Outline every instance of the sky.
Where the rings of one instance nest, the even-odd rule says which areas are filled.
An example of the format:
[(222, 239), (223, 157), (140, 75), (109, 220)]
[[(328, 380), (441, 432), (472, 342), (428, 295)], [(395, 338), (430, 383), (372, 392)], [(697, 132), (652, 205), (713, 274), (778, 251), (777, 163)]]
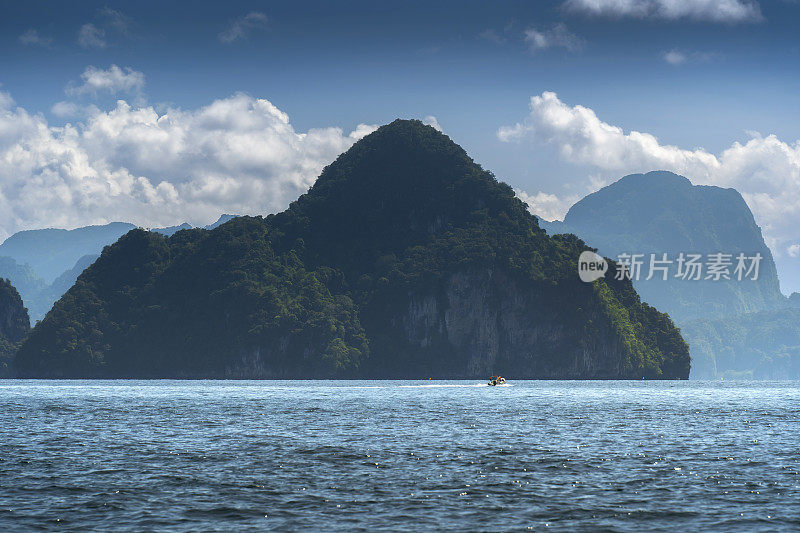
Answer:
[(312, 184), (322, 168), (364, 135), (395, 118), (419, 118), (443, 130), (483, 166), (514, 187), (535, 213), (546, 219), (561, 219), (573, 202), (627, 174), (662, 169), (679, 172), (697, 183), (737, 188), (749, 204), (777, 261), (783, 292), (800, 291), (800, 35), (800, 0), (530, 0), (526, 1), (282, 2), (0, 2), (0, 240), (21, 229), (77, 226), (123, 219), (146, 227), (210, 223), (222, 213), (259, 214), (280, 211)]

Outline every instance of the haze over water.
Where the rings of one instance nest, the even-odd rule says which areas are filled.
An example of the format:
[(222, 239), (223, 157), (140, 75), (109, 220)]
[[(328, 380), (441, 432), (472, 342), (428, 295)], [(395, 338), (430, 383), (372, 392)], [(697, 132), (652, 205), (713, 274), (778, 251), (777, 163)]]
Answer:
[(119, 530), (392, 530), (459, 529), (508, 530), (533, 529), (637, 531), (647, 529), (678, 531), (716, 529), (731, 531), (800, 529), (800, 436), (800, 389), (797, 382), (515, 382), (505, 387), (487, 387), (483, 382), (311, 381), (294, 383), (243, 381), (19, 381), (0, 381), (0, 529)]

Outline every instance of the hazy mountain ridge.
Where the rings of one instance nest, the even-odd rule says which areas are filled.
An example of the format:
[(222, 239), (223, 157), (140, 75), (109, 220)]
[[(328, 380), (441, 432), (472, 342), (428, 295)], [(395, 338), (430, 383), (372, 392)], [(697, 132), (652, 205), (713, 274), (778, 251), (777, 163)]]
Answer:
[[(800, 307), (800, 293), (787, 298), (781, 294), (773, 258), (749, 209), (740, 194), (734, 190), (708, 186), (695, 186), (686, 178), (664, 171), (627, 176), (576, 203), (561, 222), (539, 221), (549, 234), (569, 233), (576, 234), (610, 258), (622, 253), (660, 254), (666, 252), (674, 259), (678, 253), (759, 253), (763, 256), (757, 281), (687, 281), (673, 278), (665, 282), (659, 279), (633, 281), (643, 300), (670, 314), (680, 326), (692, 354), (692, 378), (766, 376), (799, 377), (800, 346), (789, 341), (772, 342), (764, 332), (770, 332), (777, 339), (793, 339), (798, 329), (796, 314), (785, 308)], [(726, 334), (731, 334), (731, 344), (727, 345)]]
[(240, 217), (211, 230), (183, 230), (170, 237), (134, 229), (105, 250), (32, 333), (15, 359), (20, 375), (59, 377), (482, 377), (494, 371), (518, 377), (579, 378), (686, 378), (689, 370), (688, 348), (667, 316), (640, 302), (630, 283), (608, 277), (591, 284), (582, 283), (575, 272), (577, 256), (587, 246), (573, 237), (548, 238), (507, 185), (499, 183), (445, 135), (416, 121), (396, 121), (361, 140), (325, 169), (313, 187), (282, 213), (265, 218)]
[(100, 226), (88, 226), (71, 230), (55, 229), (25, 230), (13, 234), (0, 245), (0, 256), (12, 257), (17, 263), (29, 265), (37, 275), (48, 284), (74, 265), (82, 256), (99, 253), (103, 247), (114, 242), (121, 236), (137, 226), (119, 221)]
[[(27, 230), (13, 234), (0, 247), (0, 277), (7, 277), (19, 291), (34, 323), (44, 317), (54, 304), (73, 284), (82, 271), (98, 257), (105, 246), (112, 244), (122, 235), (137, 226), (128, 223), (114, 222), (101, 226), (88, 226), (71, 230), (55, 229)], [(154, 228), (149, 230), (166, 235), (171, 235), (181, 230), (193, 228), (188, 223), (164, 228)], [(224, 214), (206, 228), (213, 228), (237, 216)], [(58, 276), (48, 282), (31, 263), (51, 275), (58, 271)], [(78, 259), (69, 263), (76, 254)], [(4, 256), (3, 251), (10, 255)]]
[(710, 186), (695, 186), (686, 178), (663, 170), (642, 174), (630, 175), (584, 198), (571, 207), (563, 222), (543, 222), (542, 226), (550, 233), (573, 233), (597, 248), (602, 255), (615, 259), (621, 253), (642, 253), (648, 262), (651, 253), (667, 253), (673, 261), (681, 252), (707, 254), (721, 252), (735, 255), (741, 252), (749, 256), (759, 253), (762, 257), (758, 280), (689, 281), (674, 278), (674, 273), (667, 282), (657, 279), (645, 281), (646, 274), (633, 282), (643, 300), (669, 313), (677, 322), (786, 307), (786, 298), (781, 294), (777, 273), (771, 252), (764, 242), (761, 232), (744, 200), (737, 191)]
[(709, 378), (800, 379), (800, 308), (765, 311), (715, 319), (689, 321), (680, 327), (684, 337), (689, 343), (692, 356), (693, 375)]

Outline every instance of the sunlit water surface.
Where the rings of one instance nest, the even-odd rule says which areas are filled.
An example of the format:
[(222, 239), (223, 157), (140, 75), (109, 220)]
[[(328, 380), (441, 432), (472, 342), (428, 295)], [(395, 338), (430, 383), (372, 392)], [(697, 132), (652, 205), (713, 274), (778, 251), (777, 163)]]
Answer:
[(477, 382), (441, 382), (67, 381), (0, 381), (0, 529), (221, 531), (274, 529), (307, 530), (553, 530), (678, 531), (715, 529), (723, 531), (794, 530), (800, 528), (800, 392), (799, 382), (517, 382), (501, 388)]

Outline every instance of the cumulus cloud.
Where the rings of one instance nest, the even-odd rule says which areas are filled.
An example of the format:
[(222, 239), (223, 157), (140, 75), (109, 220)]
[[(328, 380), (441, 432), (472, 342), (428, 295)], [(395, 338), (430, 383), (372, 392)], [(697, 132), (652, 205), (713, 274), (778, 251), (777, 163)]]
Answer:
[(4, 91), (0, 91), (0, 111), (7, 109), (14, 105), (14, 101), (10, 94)]
[(752, 0), (567, 0), (562, 4), (567, 10), (588, 15), (618, 18), (626, 17), (644, 19), (659, 19), (672, 21), (682, 19), (720, 23), (740, 23), (757, 22), (763, 20), (759, 4)]
[(251, 31), (266, 28), (268, 18), (264, 13), (253, 11), (245, 15), (233, 20), (229, 24), (218, 36), (221, 42), (226, 43), (231, 43), (235, 41), (244, 39), (249, 35)]
[(516, 196), (528, 205), (530, 211), (543, 219), (547, 221), (553, 221), (559, 219), (563, 219), (564, 215), (573, 204), (580, 200), (580, 196), (576, 195), (572, 195), (564, 197), (560, 197), (556, 195), (543, 192), (538, 192), (535, 194), (530, 194), (523, 190), (519, 189), (515, 189)]
[(762, 228), (767, 243), (778, 258), (785, 253), (790, 243), (796, 243), (800, 221), (800, 141), (786, 142), (773, 135), (763, 136), (755, 134), (745, 142), (736, 142), (716, 155), (701, 148), (689, 149), (663, 144), (652, 134), (635, 131), (626, 132), (620, 127), (601, 121), (592, 109), (579, 105), (571, 106), (561, 101), (554, 92), (545, 92), (530, 99), (530, 113), (522, 122), (500, 128), (497, 133), (500, 140), (508, 142), (529, 139), (555, 147), (564, 160), (606, 171), (617, 177), (627, 174), (663, 169), (684, 175), (695, 183), (735, 188), (742, 194)]
[(35, 45), (42, 46), (46, 47), (51, 45), (53, 40), (49, 38), (41, 36), (36, 29), (30, 29), (25, 32), (19, 36), (19, 40), (21, 44), (28, 45)]
[(438, 131), (441, 132), (443, 131), (436, 117), (432, 115), (428, 115), (421, 121), (425, 124), (431, 126)]
[(123, 93), (137, 95), (141, 95), (145, 85), (145, 75), (129, 67), (121, 68), (113, 63), (107, 70), (89, 65), (81, 75), (82, 83), (78, 84), (72, 83), (67, 86), (65, 92), (70, 95), (89, 95), (96, 96), (100, 93), (107, 93), (112, 94)]
[(44, 117), (16, 106), (8, 95), (0, 92), (0, 238), (21, 229), (48, 227), (69, 227), (123, 220), (146, 226), (165, 226), (187, 221), (196, 225), (210, 222), (221, 213), (263, 214), (283, 209), (312, 184), (322, 169), (355, 142), (376, 128), (363, 124), (348, 134), (335, 127), (296, 132), (287, 115), (267, 100), (237, 94), (191, 111), (175, 108), (160, 113), (150, 106), (134, 107), (121, 99), (111, 111), (98, 111), (80, 123), (58, 127), (50, 126)]
[(787, 249), (788, 256), (794, 258), (800, 257), (800, 244), (792, 244)]
[(89, 49), (90, 48), (104, 48), (108, 45), (105, 39), (105, 31), (91, 23), (87, 23), (81, 27), (78, 33), (78, 42), (81, 47)]
[(528, 47), (531, 53), (550, 48), (564, 48), (570, 51), (575, 51), (581, 48), (582, 44), (582, 40), (574, 34), (568, 30), (564, 24), (560, 23), (548, 29), (537, 29), (532, 27), (524, 30), (524, 40)]
[(65, 101), (61, 101), (54, 104), (51, 108), (51, 113), (56, 116), (63, 119), (85, 117), (102, 112), (96, 105), (80, 105), (74, 102)]
[(79, 115), (81, 111), (79, 106), (73, 102), (61, 101), (54, 104), (51, 108), (51, 112), (55, 115), (63, 118), (72, 117)]

